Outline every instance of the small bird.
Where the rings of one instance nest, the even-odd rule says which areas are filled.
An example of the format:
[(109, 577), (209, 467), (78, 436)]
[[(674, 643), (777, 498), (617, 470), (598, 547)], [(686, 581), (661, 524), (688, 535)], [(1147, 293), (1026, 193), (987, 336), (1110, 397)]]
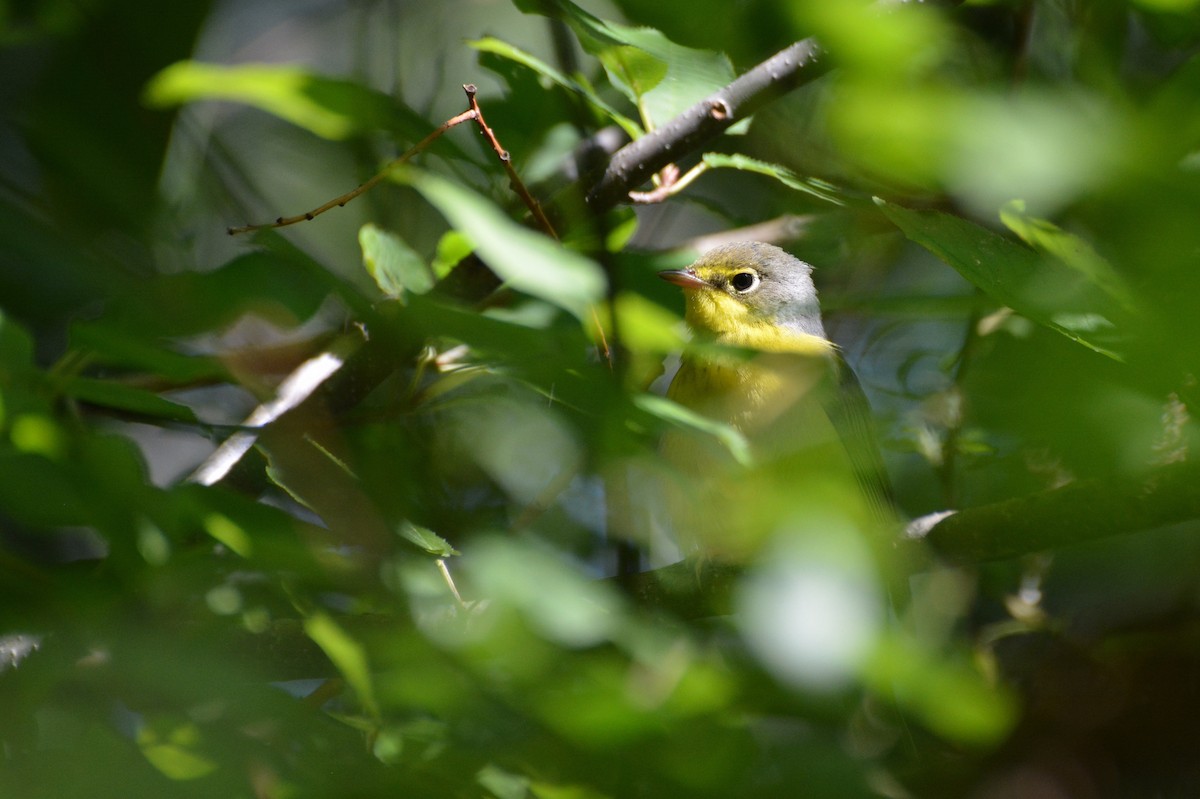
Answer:
[(891, 516), (890, 491), (872, 431), (866, 398), (856, 378), (825, 333), (810, 266), (777, 247), (762, 242), (738, 242), (714, 248), (686, 269), (660, 272), (660, 277), (685, 289), (685, 319), (694, 337), (668, 390), (668, 397), (698, 414), (738, 430), (749, 444), (750, 464), (739, 462), (717, 438), (694, 429), (675, 429), (665, 434), (660, 451), (676, 473), (668, 503), (676, 538), (685, 555), (738, 562), (751, 556), (789, 515), (834, 501), (873, 522)]

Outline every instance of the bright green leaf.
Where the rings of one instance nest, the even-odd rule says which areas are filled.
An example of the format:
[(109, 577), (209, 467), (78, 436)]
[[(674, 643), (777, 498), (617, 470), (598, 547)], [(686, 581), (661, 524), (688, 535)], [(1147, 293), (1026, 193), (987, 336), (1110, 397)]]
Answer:
[(792, 189), (806, 193), (839, 206), (846, 204), (843, 192), (836, 186), (815, 178), (803, 178), (783, 166), (762, 161), (739, 154), (705, 153), (702, 157), (702, 162), (713, 168), (729, 168), (761, 174), (775, 179)]
[(250, 536), (245, 529), (229, 518), (219, 513), (213, 513), (205, 518), (204, 525), (207, 532), (215, 539), (243, 558), (249, 558), (253, 551), (253, 547)]
[(664, 421), (714, 437), (726, 448), (739, 464), (749, 465), (753, 459), (748, 441), (741, 433), (732, 427), (696, 413), (667, 398), (650, 394), (641, 394), (633, 398), (634, 404), (640, 409)]
[(323, 138), (338, 140), (376, 129), (392, 130), (413, 141), (422, 138), (430, 129), (428, 123), (387, 95), (369, 89), (360, 84), (317, 76), (298, 66), (261, 64), (223, 65), (182, 60), (166, 68), (153, 78), (146, 88), (145, 99), (149, 105), (164, 107), (204, 100), (231, 101), (253, 106), (278, 116)]
[(428, 528), (414, 524), (408, 521), (404, 521), (399, 526), (397, 530), (401, 536), (429, 554), (439, 557), (446, 557), (458, 555), (458, 551), (443, 538)]
[(147, 725), (138, 731), (137, 742), (143, 754), (152, 765), (170, 779), (180, 781), (194, 780), (205, 776), (216, 770), (218, 762), (196, 750), (201, 740), (199, 728), (192, 722), (184, 722), (173, 728), (161, 731)]
[(598, 265), (578, 254), (565, 249), (559, 243), (522, 227), (508, 218), (495, 206), (473, 191), (432, 173), (409, 170), (396, 178), (412, 185), (462, 233), (474, 242), (478, 252), (492, 269), (513, 288), (544, 300), (568, 311), (581, 320), (588, 319), (588, 309), (604, 295), (605, 277)]
[(1017, 719), (1017, 706), (1010, 692), (1002, 687), (989, 684), (980, 673), (965, 662), (938, 658), (914, 641), (901, 635), (893, 634), (884, 637), (868, 668), (867, 680), (879, 691), (894, 697), (900, 706), (913, 713), (931, 730), (945, 738), (976, 746), (992, 746), (1010, 732)]

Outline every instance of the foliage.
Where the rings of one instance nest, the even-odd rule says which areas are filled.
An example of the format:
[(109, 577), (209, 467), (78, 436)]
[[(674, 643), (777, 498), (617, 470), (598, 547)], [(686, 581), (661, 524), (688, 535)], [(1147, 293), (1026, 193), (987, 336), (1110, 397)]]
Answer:
[[(700, 0), (576, 5), (568, 0), (350, 4), (303, 11), (280, 4), (0, 3), (0, 511), (0, 794), (16, 796), (484, 796), (488, 797), (1194, 795), (1196, 619), (1195, 425), (1200, 184), (1197, 180), (1200, 12), (1192, 0), (899, 4)], [(737, 499), (785, 519), (746, 564), (677, 563), (661, 488), (676, 476), (657, 454), (663, 432), (687, 428), (749, 464), (754, 458), (739, 433), (661, 397), (662, 359), (683, 346), (680, 297), (654, 273), (687, 264), (707, 235), (750, 226), (814, 264), (828, 323), (874, 403), (900, 510), (909, 518), (952, 507), (976, 513), (922, 542), (866, 522), (830, 480)], [(646, 192), (656, 205), (598, 208), (582, 202), (620, 140), (667, 134), (671, 120), (794, 40), (818, 39), (824, 76), (779, 97), (701, 148), (680, 148)], [(537, 229), (475, 119), (451, 128), (356, 201), (297, 226), (228, 238), (225, 227), (305, 212), (364, 180), (464, 109), (466, 81), (517, 173), (547, 211), (556, 235)], [(305, 386), (301, 365), (316, 357), (326, 369)], [(223, 441), (223, 466), (197, 470)]]

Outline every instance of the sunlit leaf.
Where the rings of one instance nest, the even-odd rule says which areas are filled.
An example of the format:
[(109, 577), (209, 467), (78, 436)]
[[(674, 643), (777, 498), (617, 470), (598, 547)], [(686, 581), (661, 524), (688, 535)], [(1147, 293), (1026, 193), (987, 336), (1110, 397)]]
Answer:
[(439, 557), (447, 557), (459, 554), (446, 540), (429, 529), (404, 520), (398, 528), (399, 535), (429, 554)]
[(883, 639), (869, 666), (868, 680), (879, 690), (891, 692), (901, 706), (918, 716), (929, 729), (949, 739), (976, 746), (990, 746), (1001, 740), (1012, 728), (1017, 718), (1017, 707), (1008, 688), (989, 684), (983, 676), (966, 662), (940, 658), (923, 648), (917, 642), (894, 632)]
[(772, 177), (790, 188), (800, 191), (836, 205), (845, 205), (845, 199), (841, 190), (825, 181), (814, 178), (804, 178), (783, 166), (762, 161), (739, 154), (705, 153), (702, 157), (703, 162), (713, 168), (729, 168), (756, 173)]
[(486, 37), (466, 43), (476, 50), (501, 56), (521, 65), (548, 79), (554, 84), (583, 98), (613, 122), (618, 125), (632, 138), (636, 138), (644, 133), (640, 125), (617, 110), (604, 100), (590, 87), (565, 75), (542, 60), (515, 46), (494, 37)]
[(430, 131), (428, 123), (390, 97), (357, 83), (317, 76), (299, 66), (263, 64), (223, 65), (184, 60), (169, 66), (154, 77), (146, 88), (145, 99), (151, 105), (163, 107), (204, 100), (233, 101), (256, 107), (285, 119), (324, 138), (342, 139), (375, 129), (392, 130), (416, 141)]
[(564, 309), (583, 321), (589, 317), (589, 307), (603, 297), (605, 279), (598, 265), (548, 238), (517, 225), (492, 204), (471, 190), (432, 173), (412, 170), (397, 178), (413, 186), (463, 234), (473, 241), (479, 253), (493, 270), (512, 287)]
[(568, 0), (553, 0), (542, 3), (524, 4), (526, 9), (554, 15), (565, 20), (576, 33), (585, 48), (600, 59), (612, 81), (639, 107), (650, 128), (658, 127), (734, 79), (734, 71), (727, 57), (723, 54), (686, 47), (673, 42), (656, 29), (626, 26), (594, 16)]
[(714, 438), (725, 447), (738, 463), (748, 466), (752, 461), (752, 456), (748, 441), (741, 433), (728, 425), (716, 422), (664, 397), (650, 394), (644, 394), (634, 397), (634, 404), (640, 409), (662, 420)]
[(614, 634), (621, 620), (621, 605), (609, 588), (590, 579), (552, 551), (541, 546), (489, 537), (474, 545), (467, 554), (466, 562), (474, 579), (488, 597), (519, 609), (540, 633), (563, 646), (584, 647), (596, 645)]
[(147, 760), (166, 776), (173, 780), (183, 781), (199, 779), (213, 772), (218, 766), (214, 758), (198, 750), (201, 739), (199, 728), (194, 723), (186, 722), (169, 729), (160, 730), (147, 725), (138, 731), (138, 744)]

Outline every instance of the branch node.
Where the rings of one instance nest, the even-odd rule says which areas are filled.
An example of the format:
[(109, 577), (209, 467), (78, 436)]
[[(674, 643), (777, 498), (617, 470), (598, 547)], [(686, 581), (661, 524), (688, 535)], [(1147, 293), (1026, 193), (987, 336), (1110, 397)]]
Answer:
[(710, 101), (708, 110), (709, 116), (715, 120), (727, 120), (732, 114), (732, 110), (727, 102), (721, 98), (715, 98)]

